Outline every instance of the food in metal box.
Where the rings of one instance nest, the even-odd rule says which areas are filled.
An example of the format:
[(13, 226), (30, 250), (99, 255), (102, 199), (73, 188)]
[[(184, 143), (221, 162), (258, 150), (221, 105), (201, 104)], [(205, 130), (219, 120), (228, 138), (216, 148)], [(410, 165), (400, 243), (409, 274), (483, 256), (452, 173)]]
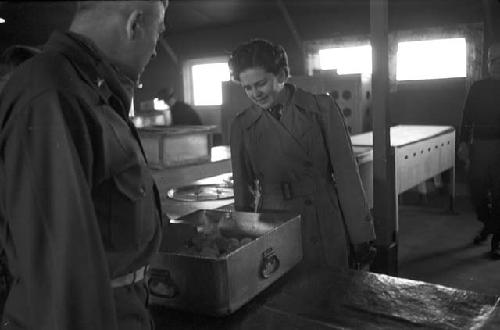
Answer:
[(240, 247), (251, 242), (254, 238), (259, 236), (265, 232), (271, 230), (275, 227), (272, 223), (267, 226), (260, 226), (260, 228), (249, 227), (245, 230), (241, 230), (241, 226), (233, 219), (232, 213), (228, 212), (218, 214), (215, 218), (205, 214), (201, 217), (201, 223), (197, 227), (198, 233), (194, 236), (187, 239), (179, 250), (175, 251), (180, 254), (217, 258), (228, 254), (236, 250)]
[(153, 258), (148, 282), (150, 291), (149, 303), (153, 305), (161, 305), (171, 308), (218, 316), (230, 314), (239, 308), (297, 264), (302, 258), (301, 228), (299, 215), (283, 213), (261, 213), (233, 212), (222, 210), (198, 210), (171, 223), (166, 229), (160, 252)]

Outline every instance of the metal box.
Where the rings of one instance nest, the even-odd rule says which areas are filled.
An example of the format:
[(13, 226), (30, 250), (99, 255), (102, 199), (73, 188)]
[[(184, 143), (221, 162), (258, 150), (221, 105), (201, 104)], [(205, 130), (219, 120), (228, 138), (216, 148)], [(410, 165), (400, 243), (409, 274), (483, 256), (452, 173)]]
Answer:
[(197, 125), (195, 126), (175, 126), (171, 127), (161, 126), (155, 126), (138, 128), (140, 138), (150, 167), (159, 169), (169, 167), (202, 163), (210, 161), (211, 155), (210, 151), (213, 143), (211, 138), (216, 127), (213, 125)]
[[(235, 311), (288, 271), (302, 259), (301, 222), (300, 216), (287, 213), (256, 213), (234, 212), (219, 210), (198, 210), (180, 219), (178, 223), (170, 224), (159, 252), (152, 260), (148, 282), (150, 289), (149, 303), (153, 305), (162, 305), (170, 308), (217, 316), (227, 315)], [(218, 257), (197, 255), (189, 255), (179, 251), (186, 240), (214, 225), (219, 226), (225, 237), (253, 237), (253, 239), (233, 251)], [(225, 222), (229, 215), (232, 220), (221, 226), (221, 222)]]

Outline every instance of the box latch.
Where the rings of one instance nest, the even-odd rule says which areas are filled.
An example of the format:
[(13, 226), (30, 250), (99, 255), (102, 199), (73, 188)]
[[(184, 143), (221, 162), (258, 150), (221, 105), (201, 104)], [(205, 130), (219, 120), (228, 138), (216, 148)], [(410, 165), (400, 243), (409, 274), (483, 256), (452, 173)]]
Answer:
[(273, 249), (274, 248), (269, 248), (264, 251), (262, 255), (263, 255), (260, 269), (260, 275), (265, 279), (269, 278), (269, 277), (279, 269), (280, 265), (280, 261), (278, 257), (275, 253)]

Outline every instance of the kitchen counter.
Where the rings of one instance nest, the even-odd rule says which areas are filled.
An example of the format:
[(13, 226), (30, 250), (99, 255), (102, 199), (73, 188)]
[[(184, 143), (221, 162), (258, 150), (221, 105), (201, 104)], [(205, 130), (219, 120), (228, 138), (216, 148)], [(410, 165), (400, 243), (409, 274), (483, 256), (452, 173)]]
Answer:
[[(499, 297), (445, 287), (438, 285), (368, 272), (327, 268), (317, 269), (294, 268), (235, 313), (226, 317), (212, 317), (167, 309), (164, 307), (152, 306), (151, 311), (158, 329), (236, 329), (240, 330), (289, 329), (414, 329), (500, 329), (500, 311), (498, 307)], [(169, 212), (183, 215), (199, 209), (216, 208), (233, 201), (229, 200), (200, 202), (178, 202), (170, 200), (165, 203)], [(360, 165), (371, 166), (372, 156), (371, 148), (363, 146), (355, 146), (354, 151)], [(187, 182), (201, 184), (224, 183), (232, 173), (228, 172), (197, 181), (193, 180)]]
[(160, 192), (165, 191), (171, 188), (178, 187), (193, 183), (194, 181), (209, 177), (215, 176), (232, 171), (231, 166), (229, 146), (217, 146), (211, 148), (211, 158), (208, 162), (197, 164), (180, 166), (162, 169), (152, 169), (152, 173)]
[(223, 205), (232, 203), (232, 199), (228, 200), (197, 202), (183, 202), (170, 199), (167, 195), (169, 189), (196, 184), (203, 184), (222, 183), (223, 179), (231, 175), (231, 164), (229, 146), (218, 146), (211, 149), (211, 161), (205, 163), (168, 168), (160, 170), (152, 170), (152, 173), (159, 190), (163, 211), (170, 219), (176, 219), (181, 216), (199, 209), (211, 209), (219, 207)]
[[(220, 184), (225, 184), (232, 177), (229, 148), (228, 146), (219, 146), (212, 148), (212, 159), (209, 163), (166, 169), (159, 171), (153, 171), (153, 175), (159, 187), (160, 195), (163, 209), (169, 218), (174, 219), (200, 209), (212, 209), (233, 203), (233, 199), (210, 200), (208, 201), (186, 202), (178, 201), (168, 198), (167, 194), (169, 189), (189, 185)], [(361, 177), (366, 191), (371, 193), (367, 195), (369, 205), (372, 205), (372, 170), (373, 152), (371, 147), (353, 147), (353, 151), (358, 163)]]
[(171, 310), (155, 306), (151, 308), (157, 329), (234, 329), (242, 330), (285, 329), (399, 329), (500, 329), (500, 312), (497, 308), (499, 297), (492, 296), (379, 274), (360, 271), (332, 269), (304, 269), (296, 268), (284, 276), (238, 311), (227, 317), (211, 317)]
[[(233, 204), (234, 198), (229, 198), (216, 200), (196, 201), (188, 201), (190, 202), (175, 200), (168, 197), (168, 191), (165, 191), (160, 194), (163, 211), (170, 219), (177, 219), (182, 216), (193, 212), (200, 209), (214, 209)], [(233, 174), (229, 172), (218, 175), (198, 180), (190, 183), (190, 185), (195, 185), (226, 184)]]

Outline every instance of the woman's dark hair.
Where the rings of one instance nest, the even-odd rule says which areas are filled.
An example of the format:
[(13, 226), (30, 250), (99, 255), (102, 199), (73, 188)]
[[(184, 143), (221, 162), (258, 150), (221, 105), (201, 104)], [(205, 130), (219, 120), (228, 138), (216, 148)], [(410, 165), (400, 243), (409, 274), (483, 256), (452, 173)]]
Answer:
[(263, 39), (254, 39), (246, 43), (240, 45), (232, 52), (228, 63), (231, 73), (232, 78), (235, 80), (240, 81), (240, 73), (245, 70), (254, 67), (261, 67), (265, 70), (276, 75), (283, 69), (288, 78), (289, 72), (288, 57), (283, 47)]

